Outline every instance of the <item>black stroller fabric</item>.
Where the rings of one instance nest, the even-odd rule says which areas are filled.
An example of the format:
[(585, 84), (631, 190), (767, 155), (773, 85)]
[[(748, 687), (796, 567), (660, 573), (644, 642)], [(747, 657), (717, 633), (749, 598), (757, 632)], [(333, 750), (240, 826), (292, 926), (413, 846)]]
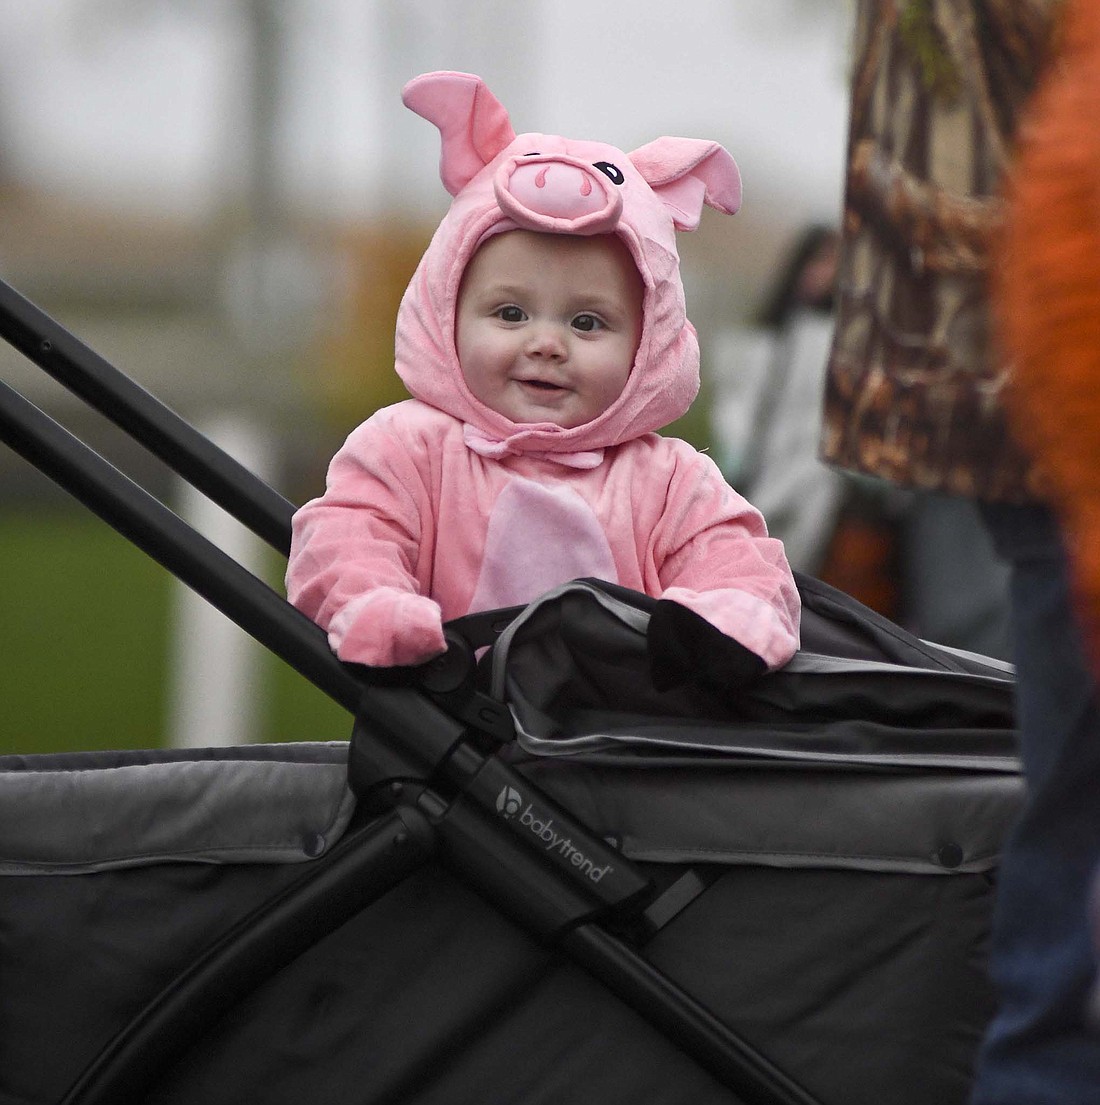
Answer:
[[(803, 579), (804, 649), (788, 668), (734, 693), (698, 683), (658, 693), (648, 679), (647, 600), (591, 582), (570, 583), (519, 614), (483, 663), (490, 692), (511, 706), (518, 737), (501, 753), (528, 778), (650, 874), (658, 891), (642, 913), (616, 922), (649, 960), (776, 1064), (822, 1105), (963, 1105), (975, 1049), (993, 1006), (984, 960), (999, 849), (1021, 799), (1011, 730), (1012, 671), (994, 661), (927, 645), (816, 581)], [(346, 791), (346, 746), (300, 744), (216, 752), (0, 757), (0, 1105), (55, 1102), (120, 1029), (228, 928), (309, 871), (323, 870), (373, 819)], [(434, 859), (429, 861), (237, 1002), (154, 1084), (148, 1102), (400, 1103), (744, 1102), (552, 945), (525, 932)]]

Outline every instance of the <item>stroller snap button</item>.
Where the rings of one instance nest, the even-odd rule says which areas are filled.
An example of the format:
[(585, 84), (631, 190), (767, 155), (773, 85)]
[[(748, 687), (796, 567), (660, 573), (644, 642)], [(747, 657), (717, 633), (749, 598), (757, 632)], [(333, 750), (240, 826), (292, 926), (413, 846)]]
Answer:
[(958, 868), (962, 863), (964, 859), (964, 854), (962, 848), (958, 843), (950, 842), (941, 846), (936, 854), (936, 858), (943, 867), (950, 869)]

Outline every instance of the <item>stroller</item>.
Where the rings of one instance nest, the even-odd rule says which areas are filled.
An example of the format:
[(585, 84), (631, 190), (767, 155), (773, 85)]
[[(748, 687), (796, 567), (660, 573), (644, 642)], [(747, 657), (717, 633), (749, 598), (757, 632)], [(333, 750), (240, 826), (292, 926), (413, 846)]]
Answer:
[[(713, 1102), (746, 1105), (951, 1105), (966, 1098), (973, 1054), (994, 1005), (983, 963), (999, 849), (1022, 796), (1012, 730), (1012, 670), (999, 662), (925, 643), (815, 579), (801, 578), (803, 649), (791, 664), (733, 699), (711, 683), (659, 692), (649, 684), (644, 635), (652, 600), (594, 580), (573, 581), (523, 608), (471, 616), (448, 625), (448, 653), (404, 680), (338, 662), (319, 628), (7, 385), (0, 383), (0, 437), (308, 678), (352, 714), (350, 741), (210, 749), (0, 756), (0, 1105), (220, 1102), (435, 1103)], [(292, 506), (6, 285), (0, 287), (0, 329), (6, 339), (284, 554)]]

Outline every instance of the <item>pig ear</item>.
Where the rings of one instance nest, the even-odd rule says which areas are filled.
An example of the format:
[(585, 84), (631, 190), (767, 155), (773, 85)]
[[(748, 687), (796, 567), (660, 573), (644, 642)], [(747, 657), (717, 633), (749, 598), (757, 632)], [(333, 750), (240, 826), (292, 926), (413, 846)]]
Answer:
[(734, 214), (741, 205), (741, 181), (738, 169), (731, 155), (717, 142), (685, 138), (661, 137), (629, 154), (630, 160), (670, 211), (677, 229), (684, 231), (693, 230), (699, 225), (703, 203), (724, 213)]
[(402, 94), (403, 103), (413, 111), (437, 126), (441, 134), (440, 174), (448, 193), (455, 195), (515, 137), (506, 111), (479, 77), (466, 73), (442, 71), (417, 76), (406, 85)]

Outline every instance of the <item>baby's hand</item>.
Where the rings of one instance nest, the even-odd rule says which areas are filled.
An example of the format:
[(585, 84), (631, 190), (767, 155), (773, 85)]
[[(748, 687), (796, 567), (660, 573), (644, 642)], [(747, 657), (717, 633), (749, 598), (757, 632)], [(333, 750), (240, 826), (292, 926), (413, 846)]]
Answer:
[(430, 660), (446, 650), (440, 607), (432, 599), (392, 588), (379, 588), (355, 599), (338, 614), (329, 627), (329, 641), (341, 660), (376, 667), (414, 666)]
[(659, 691), (669, 690), (681, 684), (699, 680), (725, 692), (752, 683), (768, 669), (763, 659), (691, 610), (675, 601), (659, 600), (650, 618), (647, 639), (653, 685)]

